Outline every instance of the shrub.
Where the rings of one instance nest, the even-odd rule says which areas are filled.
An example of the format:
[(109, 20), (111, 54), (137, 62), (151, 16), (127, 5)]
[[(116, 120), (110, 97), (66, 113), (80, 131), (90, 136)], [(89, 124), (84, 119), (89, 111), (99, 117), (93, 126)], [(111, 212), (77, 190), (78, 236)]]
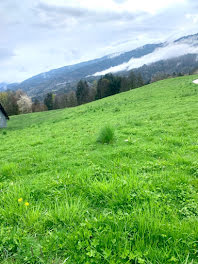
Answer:
[(114, 132), (113, 128), (108, 125), (104, 126), (100, 131), (98, 137), (97, 142), (104, 144), (104, 143), (108, 144), (112, 142), (114, 138)]

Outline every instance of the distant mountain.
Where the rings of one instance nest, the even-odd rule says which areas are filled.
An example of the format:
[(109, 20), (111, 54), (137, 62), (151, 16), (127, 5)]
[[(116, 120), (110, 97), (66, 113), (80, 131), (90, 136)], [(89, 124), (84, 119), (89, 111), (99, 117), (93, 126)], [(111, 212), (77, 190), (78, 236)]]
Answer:
[(174, 76), (182, 75), (187, 74), (197, 74), (198, 64), (198, 55), (196, 54), (188, 54), (182, 56), (165, 60), (161, 60), (150, 64), (148, 65), (144, 65), (141, 67), (134, 69), (133, 70), (134, 73), (142, 75), (145, 82), (145, 83), (152, 82), (152, 80), (156, 80), (161, 77), (161, 79), (165, 79), (162, 77), (165, 77), (169, 75)]
[(160, 47), (156, 48), (153, 52), (145, 55), (141, 57), (137, 58), (132, 57), (129, 61), (118, 65), (113, 67), (108, 68), (103, 71), (94, 73), (94, 76), (100, 76), (111, 72), (112, 73), (116, 73), (125, 71), (129, 71), (133, 69), (141, 67), (144, 65), (149, 65), (158, 61), (181, 57), (185, 55), (192, 54), (198, 54), (198, 34), (194, 35), (192, 35), (184, 37), (172, 42), (167, 42), (163, 43)]
[(17, 83), (8, 84), (4, 82), (2, 83), (0, 83), (0, 92), (2, 92), (8, 90), (17, 90), (19, 86), (19, 84)]
[(175, 43), (185, 43), (194, 45), (198, 45), (198, 32), (197, 34), (185, 36), (178, 39), (173, 42)]
[[(155, 49), (159, 48), (163, 44), (149, 44), (134, 50), (127, 52), (117, 54), (113, 54), (97, 59), (85, 62), (80, 63), (75, 65), (67, 66), (44, 73), (42, 73), (26, 80), (19, 84), (14, 88), (21, 89), (26, 92), (29, 96), (34, 97), (41, 97), (48, 92), (54, 92), (58, 93), (63, 92), (67, 92), (75, 88), (76, 84), (79, 80), (88, 76), (92, 75), (97, 72), (102, 71), (110, 67), (113, 67), (125, 62), (129, 61), (132, 57), (139, 58), (147, 54), (152, 53)], [(8, 84), (8, 89), (13, 88)]]
[(5, 91), (7, 88), (7, 83), (3, 83), (5, 82), (1, 83), (0, 84), (0, 92)]
[[(172, 42), (168, 42), (155, 44), (148, 44), (139, 48), (127, 52), (111, 54), (97, 59), (68, 66), (42, 73), (26, 80), (19, 84), (6, 85), (8, 89), (21, 89), (26, 92), (29, 96), (33, 97), (42, 98), (46, 93), (51, 92), (57, 93), (68, 92), (75, 89), (77, 82), (81, 79), (85, 79), (91, 80), (107, 73), (126, 74), (132, 69), (138, 72), (142, 73), (144, 80), (149, 81), (152, 77), (152, 75), (162, 71), (169, 72), (177, 72), (188, 73), (197, 68), (198, 40), (198, 34), (183, 37)], [(178, 58), (172, 61), (168, 61), (174, 58)]]

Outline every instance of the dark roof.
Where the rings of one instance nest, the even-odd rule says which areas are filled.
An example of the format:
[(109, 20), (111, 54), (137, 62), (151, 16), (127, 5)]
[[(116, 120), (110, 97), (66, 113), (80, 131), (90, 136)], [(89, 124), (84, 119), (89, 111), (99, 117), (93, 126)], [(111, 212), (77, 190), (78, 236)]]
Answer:
[(1, 104), (0, 102), (0, 111), (3, 113), (7, 120), (9, 120), (9, 118), (5, 110)]

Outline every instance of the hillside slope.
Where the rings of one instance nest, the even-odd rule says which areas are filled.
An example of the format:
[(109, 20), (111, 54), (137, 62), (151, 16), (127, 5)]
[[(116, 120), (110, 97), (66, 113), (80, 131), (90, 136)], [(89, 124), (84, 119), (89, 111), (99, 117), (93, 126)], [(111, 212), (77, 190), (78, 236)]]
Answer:
[[(190, 76), (166, 80), (75, 108), (17, 116), (12, 116), (7, 129), (0, 131), (0, 186), (1, 191), (0, 210), (1, 231), (0, 236), (0, 262), (5, 263), (148, 263), (152, 264), (179, 263), (198, 263), (197, 255), (198, 227), (198, 140), (197, 136), (198, 126), (198, 86), (192, 83), (198, 76)], [(106, 123), (115, 129), (115, 140), (109, 145), (96, 143), (98, 132)]]

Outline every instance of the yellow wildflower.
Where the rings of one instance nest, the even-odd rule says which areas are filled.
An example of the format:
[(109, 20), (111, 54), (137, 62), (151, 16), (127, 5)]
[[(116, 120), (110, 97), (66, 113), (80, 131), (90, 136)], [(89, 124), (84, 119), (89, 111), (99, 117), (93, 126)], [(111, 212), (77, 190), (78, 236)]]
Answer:
[(27, 202), (26, 201), (25, 206), (29, 206), (29, 203)]
[(24, 199), (20, 198), (18, 200), (19, 203), (23, 201), (22, 200)]

